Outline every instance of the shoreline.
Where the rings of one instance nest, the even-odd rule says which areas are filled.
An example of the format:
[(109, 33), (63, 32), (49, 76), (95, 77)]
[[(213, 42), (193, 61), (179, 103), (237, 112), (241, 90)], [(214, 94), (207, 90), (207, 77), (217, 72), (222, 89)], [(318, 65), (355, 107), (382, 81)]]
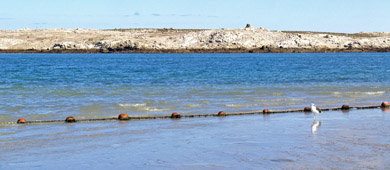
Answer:
[(51, 49), (47, 50), (29, 49), (0, 49), (0, 53), (342, 53), (365, 52), (390, 52), (390, 47), (385, 48), (360, 48), (344, 49), (322, 48), (305, 49), (301, 48), (263, 48), (247, 49), (243, 48), (229, 49), (225, 49), (221, 48), (217, 49), (130, 49), (118, 48), (114, 49), (110, 48), (106, 49)]

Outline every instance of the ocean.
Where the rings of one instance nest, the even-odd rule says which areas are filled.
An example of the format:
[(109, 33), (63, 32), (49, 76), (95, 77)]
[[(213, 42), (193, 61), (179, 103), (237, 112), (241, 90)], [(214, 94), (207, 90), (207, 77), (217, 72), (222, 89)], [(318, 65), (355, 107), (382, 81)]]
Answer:
[(28, 120), (63, 120), (68, 116), (73, 116), (77, 119), (116, 117), (120, 113), (127, 113), (131, 116), (149, 116), (170, 115), (173, 111), (185, 115), (224, 112), (243, 112), (264, 110), (301, 109), (314, 103), (321, 108), (338, 107), (344, 104), (355, 106), (377, 105), (390, 99), (390, 53), (276, 53), (270, 54), (0, 54), (0, 169), (79, 169), (83, 168), (104, 169), (110, 168), (123, 169), (333, 169), (389, 169), (390, 139), (388, 109), (351, 110), (346, 112), (338, 111), (327, 111), (317, 117), (321, 124), (317, 132), (312, 130), (313, 114), (303, 113), (193, 118), (173, 120), (113, 121), (69, 123), (8, 124), (22, 117)]
[(120, 113), (127, 113), (131, 115), (158, 115), (176, 112), (183, 114), (192, 114), (215, 113), (222, 110), (226, 112), (237, 112), (256, 111), (264, 109), (300, 109), (313, 103), (320, 107), (339, 107), (343, 104), (348, 104), (352, 106), (371, 105), (377, 105), (390, 97), (390, 68), (387, 62), (390, 57), (390, 53), (315, 53), (297, 54), (286, 53), (282, 54), (0, 54), (0, 122), (14, 121), (20, 117), (30, 120), (42, 120), (63, 119), (68, 116), (72, 116), (80, 118), (98, 118), (116, 116)]

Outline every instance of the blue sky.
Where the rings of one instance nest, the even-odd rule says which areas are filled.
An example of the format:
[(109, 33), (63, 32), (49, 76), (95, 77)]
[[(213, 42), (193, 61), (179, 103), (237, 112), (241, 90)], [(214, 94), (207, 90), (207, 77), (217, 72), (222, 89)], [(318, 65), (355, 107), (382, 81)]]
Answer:
[(390, 32), (390, 13), (388, 9), (390, 5), (390, 1), (384, 0), (103, 0), (4, 0), (0, 0), (0, 30), (11, 30), (25, 28), (39, 29), (44, 28), (92, 28), (97, 29), (120, 28), (202, 28), (210, 29), (229, 28), (242, 28), (248, 23), (255, 27), (261, 27), (273, 30), (295, 30), (341, 32), (353, 33), (358, 32)]

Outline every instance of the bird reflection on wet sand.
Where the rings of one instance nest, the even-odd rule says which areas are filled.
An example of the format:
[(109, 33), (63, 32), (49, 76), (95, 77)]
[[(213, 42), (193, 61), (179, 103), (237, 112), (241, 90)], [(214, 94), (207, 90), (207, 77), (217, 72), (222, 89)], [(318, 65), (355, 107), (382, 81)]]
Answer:
[(312, 124), (311, 129), (312, 133), (315, 133), (321, 125), (322, 123), (322, 121), (320, 121), (314, 120)]

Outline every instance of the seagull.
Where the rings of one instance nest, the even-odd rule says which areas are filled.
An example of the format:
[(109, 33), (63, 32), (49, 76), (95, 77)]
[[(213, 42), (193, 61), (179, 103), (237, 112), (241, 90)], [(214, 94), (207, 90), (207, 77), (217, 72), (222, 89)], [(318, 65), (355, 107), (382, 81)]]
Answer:
[(311, 106), (311, 112), (314, 113), (314, 119), (316, 119), (316, 114), (317, 114), (321, 113), (321, 109), (316, 107), (316, 105), (312, 103)]

